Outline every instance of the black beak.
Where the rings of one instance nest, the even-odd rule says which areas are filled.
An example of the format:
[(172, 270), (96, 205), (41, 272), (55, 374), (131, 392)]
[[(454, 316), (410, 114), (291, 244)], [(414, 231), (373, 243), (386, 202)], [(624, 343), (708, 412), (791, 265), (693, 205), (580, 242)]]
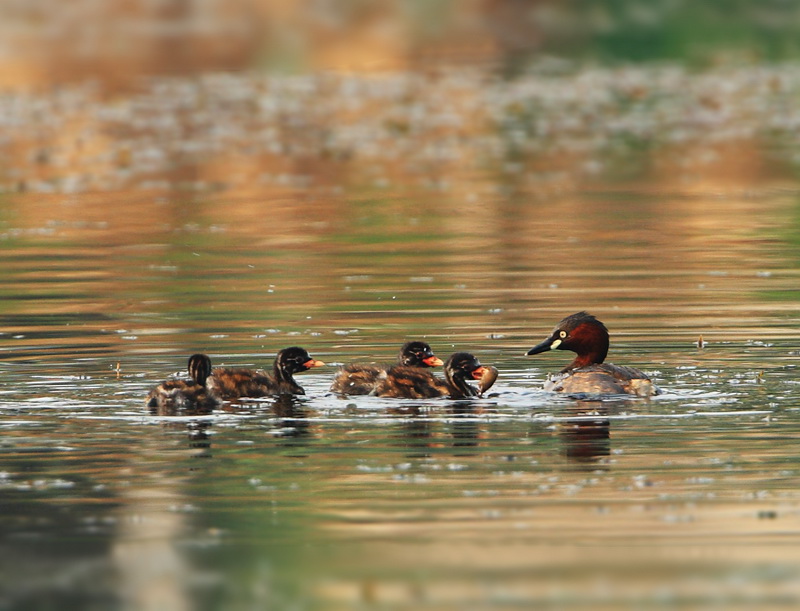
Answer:
[(538, 354), (549, 350), (555, 348), (557, 348), (559, 344), (553, 345), (556, 340), (559, 339), (556, 335), (550, 337), (541, 343), (534, 347), (529, 350), (526, 354), (527, 356)]

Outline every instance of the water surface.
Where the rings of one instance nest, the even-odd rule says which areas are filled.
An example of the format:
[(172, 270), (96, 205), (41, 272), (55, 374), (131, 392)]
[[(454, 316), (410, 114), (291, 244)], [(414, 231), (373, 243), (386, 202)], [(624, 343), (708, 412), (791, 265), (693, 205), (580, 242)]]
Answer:
[[(798, 467), (794, 449), (800, 426), (797, 376), (798, 192), (765, 184), (745, 192), (613, 187), (574, 190), (544, 198), (519, 189), (490, 199), (437, 190), (343, 191), (297, 188), (250, 197), (137, 191), (71, 195), (7, 194), (0, 212), (2, 382), (0, 386), (1, 608), (400, 608), (473, 609), (542, 606), (560, 608), (783, 608), (800, 600)], [(424, 338), (441, 357), (466, 348), (501, 371), (488, 397), (470, 401), (415, 401), (336, 397), (326, 391), (338, 363), (391, 359), (408, 338)], [(216, 364), (269, 366), (278, 348), (300, 344), (331, 366), (299, 376), (307, 395), (226, 406), (207, 415), (150, 415), (143, 405), (147, 390), (168, 375), (183, 375), (189, 353), (207, 351)], [(569, 362), (565, 352), (523, 357), (564, 315), (587, 308), (607, 324), (613, 337), (609, 361), (645, 368), (666, 392), (651, 400), (576, 401), (540, 391), (545, 376)]]

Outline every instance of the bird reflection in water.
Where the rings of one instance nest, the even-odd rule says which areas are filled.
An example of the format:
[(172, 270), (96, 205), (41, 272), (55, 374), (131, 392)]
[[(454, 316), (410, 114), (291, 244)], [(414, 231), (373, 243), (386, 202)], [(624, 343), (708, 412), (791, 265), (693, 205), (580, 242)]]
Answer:
[(479, 441), (483, 435), (480, 426), (480, 422), (475, 416), (484, 412), (485, 407), (478, 402), (470, 400), (460, 400), (454, 402), (451, 408), (451, 413), (453, 417), (451, 425), (451, 433), (453, 440), (453, 446), (462, 448), (471, 447), (478, 447)]
[(394, 436), (400, 441), (397, 445), (411, 450), (406, 456), (410, 458), (423, 458), (431, 456), (427, 449), (440, 446), (440, 442), (435, 440), (432, 428), (432, 422), (426, 415), (432, 408), (425, 405), (412, 405), (399, 408), (390, 408), (389, 413), (400, 418), (400, 429)]
[(315, 432), (312, 422), (312, 416), (303, 399), (295, 395), (284, 394), (276, 397), (272, 402), (267, 404), (276, 421), (276, 430), (280, 432), (280, 438), (287, 440), (287, 445), (299, 445), (296, 440), (312, 437)]
[[(409, 405), (392, 408), (387, 412), (401, 419), (401, 428), (395, 435), (403, 446), (416, 451), (408, 457), (425, 457), (432, 456), (428, 449), (449, 447), (458, 448), (477, 447), (485, 434), (480, 422), (475, 416), (485, 412), (485, 402), (474, 399), (461, 399), (448, 402), (446, 406), (439, 402)], [(442, 417), (429, 418), (428, 415), (437, 413)], [(449, 425), (449, 431), (441, 429)]]
[(609, 407), (604, 401), (578, 401), (563, 408), (560, 416), (567, 418), (559, 421), (557, 427), (557, 432), (564, 444), (564, 451), (567, 458), (575, 463), (594, 470), (603, 465), (602, 459), (609, 456), (611, 448), (610, 436)]
[[(190, 407), (181, 407), (174, 405), (159, 404), (147, 407), (151, 415), (167, 418), (172, 417), (178, 417), (182, 419), (173, 421), (167, 420), (162, 422), (163, 428), (177, 430), (185, 429), (189, 440), (189, 448), (200, 450), (195, 456), (206, 458), (211, 456), (210, 450), (211, 446), (210, 437), (208, 431), (212, 424), (211, 420), (203, 417), (212, 415), (213, 409), (207, 405), (197, 405)], [(192, 417), (187, 421), (185, 417)]]

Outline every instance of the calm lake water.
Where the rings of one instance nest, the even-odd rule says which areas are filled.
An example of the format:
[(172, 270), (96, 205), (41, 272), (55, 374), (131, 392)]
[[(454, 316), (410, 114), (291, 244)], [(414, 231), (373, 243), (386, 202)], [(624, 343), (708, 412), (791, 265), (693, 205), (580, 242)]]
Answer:
[[(0, 609), (283, 609), (694, 608), (747, 609), (794, 608), (800, 601), (800, 384), (798, 378), (799, 191), (763, 183), (722, 191), (715, 186), (671, 189), (605, 185), (543, 196), (520, 188), (472, 198), (465, 189), (342, 190), (290, 188), (250, 197), (134, 190), (91, 195), (9, 194), (0, 202), (0, 321), (0, 428)], [(216, 364), (269, 366), (277, 349), (301, 344), (330, 366), (299, 376), (307, 396), (227, 406), (207, 416), (158, 417), (143, 408), (147, 390), (171, 374), (183, 375), (189, 353), (207, 351)], [(501, 374), (489, 397), (467, 402), (337, 398), (326, 391), (339, 363), (391, 359), (408, 338), (425, 338), (440, 356), (468, 349)], [(667, 392), (651, 400), (579, 402), (540, 391), (545, 376), (569, 362), (565, 352), (523, 357), (563, 316), (582, 309), (595, 313), (612, 331), (611, 362), (642, 367)]]

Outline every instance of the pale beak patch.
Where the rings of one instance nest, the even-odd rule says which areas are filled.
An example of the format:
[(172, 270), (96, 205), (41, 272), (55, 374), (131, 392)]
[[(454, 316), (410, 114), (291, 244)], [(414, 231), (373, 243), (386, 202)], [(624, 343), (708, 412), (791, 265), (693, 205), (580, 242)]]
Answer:
[(555, 339), (550, 346), (550, 348), (551, 350), (556, 349), (561, 345), (562, 341), (561, 339)]

